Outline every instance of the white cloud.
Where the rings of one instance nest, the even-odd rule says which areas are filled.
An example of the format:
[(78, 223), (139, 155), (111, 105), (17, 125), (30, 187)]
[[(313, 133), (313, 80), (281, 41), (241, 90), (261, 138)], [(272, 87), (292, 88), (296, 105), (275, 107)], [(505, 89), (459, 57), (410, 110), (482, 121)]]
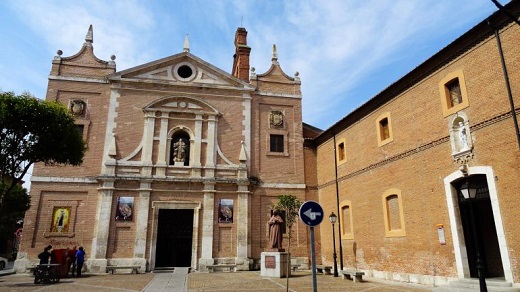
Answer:
[[(89, 25), (93, 23), (95, 55), (107, 61), (114, 53), (119, 71), (180, 52), (185, 33), (190, 33), (191, 52), (228, 72), (232, 63), (234, 32), (241, 24), (249, 31), (248, 43), (252, 48), (251, 63), (259, 74), (269, 70), (273, 44), (277, 45), (280, 64), (286, 73), (291, 76), (297, 71), (301, 73), (304, 101), (304, 120), (325, 128), (372, 96), (358, 88), (371, 86), (370, 93), (377, 92), (389, 85), (369, 78), (383, 69), (395, 82), (407, 70), (412, 69), (496, 9), (488, 0), (426, 0), (422, 1), (394, 0), (347, 1), (343, 0), (314, 1), (308, 0), (264, 1), (227, 0), (223, 1), (116, 1), (91, 0), (87, 2), (81, 1), (9, 1), (19, 20), (33, 30), (35, 35), (44, 40), (43, 49), (49, 52), (49, 63), (58, 48), (67, 56), (73, 55), (80, 49)], [(395, 73), (388, 67), (400, 63), (405, 69)], [(27, 76), (41, 74), (44, 84), (48, 72), (35, 71)], [(322, 114), (333, 121), (321, 122)], [(0, 77), (6, 76), (5, 69), (0, 67)]]

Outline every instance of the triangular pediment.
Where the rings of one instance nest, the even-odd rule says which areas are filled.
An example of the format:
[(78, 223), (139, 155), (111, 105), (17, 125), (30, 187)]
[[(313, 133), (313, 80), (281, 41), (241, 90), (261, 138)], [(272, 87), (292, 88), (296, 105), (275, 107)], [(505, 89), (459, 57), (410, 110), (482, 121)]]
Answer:
[(168, 83), (174, 85), (197, 86), (204, 85), (214, 87), (219, 87), (245, 89), (252, 89), (251, 85), (212, 65), (193, 55), (188, 52), (183, 52), (172, 56), (115, 73), (114, 75), (110, 76), (110, 80), (121, 80), (142, 81), (147, 83), (154, 82), (163, 84)]

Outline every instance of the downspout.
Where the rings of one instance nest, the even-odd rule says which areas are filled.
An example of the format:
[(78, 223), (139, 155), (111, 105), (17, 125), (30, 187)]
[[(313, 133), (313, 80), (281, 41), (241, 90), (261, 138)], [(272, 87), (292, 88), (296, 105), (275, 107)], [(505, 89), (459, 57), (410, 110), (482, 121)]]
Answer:
[(335, 172), (335, 177), (336, 197), (337, 209), (337, 213), (340, 218), (337, 225), (338, 226), (339, 246), (340, 266), (340, 270), (343, 270), (344, 265), (343, 264), (342, 242), (341, 233), (341, 218), (344, 216), (340, 213), (339, 200), (339, 194), (338, 179), (337, 162), (336, 141), (336, 134), (334, 134), (333, 137), (333, 144), (334, 142), (333, 149), (334, 160)]
[(515, 106), (513, 98), (507, 69), (503, 52), (500, 38), (498, 29), (493, 26), (488, 18), (487, 22), (489, 26), (493, 29), (497, 43), (499, 54), (501, 59), (501, 63), (505, 80), (509, 101), (511, 109), (511, 112), (515, 128), (515, 132), (519, 149), (520, 149), (520, 136), (518, 123), (516, 113)]

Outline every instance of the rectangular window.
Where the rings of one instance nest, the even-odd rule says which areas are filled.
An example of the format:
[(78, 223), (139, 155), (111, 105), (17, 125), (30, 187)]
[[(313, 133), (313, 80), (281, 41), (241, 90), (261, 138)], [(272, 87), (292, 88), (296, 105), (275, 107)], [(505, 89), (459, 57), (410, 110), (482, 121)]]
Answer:
[(350, 206), (343, 206), (342, 209), (342, 216), (343, 220), (342, 224), (343, 234), (351, 234), (352, 232), (351, 228), (350, 211)]
[(271, 134), (270, 137), (270, 152), (276, 152), (283, 153), (284, 151), (284, 137), (283, 135), (279, 135)]
[(383, 141), (389, 138), (390, 136), (389, 127), (388, 118), (383, 118), (383, 119), (379, 121), (380, 129), (380, 133), (381, 141)]
[(458, 78), (450, 82), (450, 83), (446, 84), (447, 92), (448, 90), (449, 96), (448, 105), (450, 108), (462, 103), (462, 95), (460, 86)]
[(345, 159), (345, 144), (343, 143), (339, 143), (338, 148), (338, 160), (341, 161)]
[(391, 195), (386, 198), (387, 207), (388, 225), (389, 230), (387, 231), (400, 230), (401, 228), (399, 204), (398, 196), (396, 195)]

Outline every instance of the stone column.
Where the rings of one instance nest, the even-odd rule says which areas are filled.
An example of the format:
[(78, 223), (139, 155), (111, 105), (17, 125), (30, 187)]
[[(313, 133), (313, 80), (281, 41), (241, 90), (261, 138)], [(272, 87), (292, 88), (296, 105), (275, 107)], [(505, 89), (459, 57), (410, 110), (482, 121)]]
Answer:
[(110, 224), (113, 199), (114, 180), (103, 180), (103, 186), (98, 189), (98, 202), (96, 211), (94, 237), (92, 243), (92, 247), (90, 260), (87, 263), (87, 267), (90, 272), (99, 273), (106, 273), (107, 260), (106, 258)]
[(143, 167), (140, 173), (145, 176), (151, 176), (152, 170), (152, 160), (153, 144), (155, 121), (155, 112), (145, 112), (145, 120), (143, 134), (142, 158)]
[(217, 130), (216, 127), (216, 116), (209, 116), (208, 119), (207, 140), (205, 172), (205, 177), (214, 177), (214, 169), (216, 162), (216, 152), (217, 154), (216, 145)]
[(159, 139), (160, 139), (159, 144), (157, 156), (157, 161), (156, 166), (157, 166), (155, 175), (158, 177), (165, 177), (165, 170), (168, 163), (166, 160), (167, 154), (168, 145), (167, 145), (170, 140), (168, 138), (168, 133), (169, 113), (163, 111), (161, 118), (160, 130)]
[(238, 185), (238, 212), (236, 220), (240, 223), (237, 226), (237, 257), (235, 262), (238, 270), (249, 270), (250, 264), (250, 246), (249, 242), (250, 232), (250, 220), (249, 216), (250, 210), (250, 202), (249, 197), (248, 182), (240, 182)]
[(146, 261), (145, 257), (146, 249), (147, 229), (148, 225), (148, 218), (150, 202), (151, 181), (141, 181), (139, 193), (138, 206), (136, 220), (136, 231), (134, 253), (134, 259), (132, 265), (140, 265), (142, 271), (146, 271)]
[(204, 183), (204, 195), (203, 208), (202, 231), (202, 240), (201, 257), (199, 261), (199, 270), (205, 270), (205, 266), (214, 264), (213, 253), (214, 219), (214, 208), (215, 204), (214, 200), (215, 184), (213, 183)]

